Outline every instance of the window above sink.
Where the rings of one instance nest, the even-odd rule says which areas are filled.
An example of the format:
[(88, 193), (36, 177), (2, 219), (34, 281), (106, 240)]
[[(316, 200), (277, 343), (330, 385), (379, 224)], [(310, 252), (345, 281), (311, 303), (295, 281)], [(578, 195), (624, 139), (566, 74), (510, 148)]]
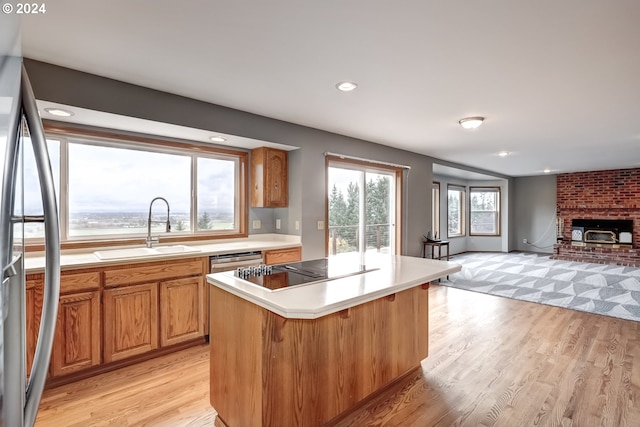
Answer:
[[(53, 122), (45, 122), (46, 136), (52, 162), (60, 212), (61, 237), (62, 249), (69, 249), (91, 246), (139, 244), (147, 236), (147, 213), (150, 200), (158, 196), (165, 197), (171, 204), (171, 234), (156, 224), (152, 223), (152, 234), (168, 242), (176, 242), (222, 238), (246, 237), (248, 233), (246, 221), (247, 202), (245, 193), (248, 156), (246, 152), (207, 146), (190, 141), (166, 140), (155, 136), (123, 134), (76, 127)], [(26, 244), (36, 250), (42, 242), (43, 233), (42, 224), (32, 223), (24, 226)], [(27, 152), (25, 158), (25, 188), (27, 194), (39, 194), (39, 182), (33, 178)], [(25, 198), (25, 213), (31, 215), (41, 214), (42, 206)], [(153, 211), (153, 220), (161, 213)]]

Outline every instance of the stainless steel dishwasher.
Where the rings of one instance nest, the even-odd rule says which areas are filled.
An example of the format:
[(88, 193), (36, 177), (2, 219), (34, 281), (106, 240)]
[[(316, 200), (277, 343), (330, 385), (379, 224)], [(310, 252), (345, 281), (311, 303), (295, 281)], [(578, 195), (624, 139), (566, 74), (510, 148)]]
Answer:
[[(248, 251), (246, 252), (223, 254), (210, 256), (210, 273), (216, 273), (234, 270), (238, 268), (259, 265), (263, 263), (262, 251)], [(206, 322), (207, 340), (209, 335), (210, 315), (210, 309), (207, 309), (207, 324)], [(205, 296), (206, 298), (206, 306), (210, 307), (209, 296), (209, 284), (207, 283)]]

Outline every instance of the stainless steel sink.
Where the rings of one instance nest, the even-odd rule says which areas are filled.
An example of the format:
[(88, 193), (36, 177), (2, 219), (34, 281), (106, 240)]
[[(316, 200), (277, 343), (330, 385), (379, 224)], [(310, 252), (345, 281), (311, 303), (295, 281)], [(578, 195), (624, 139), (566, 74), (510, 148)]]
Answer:
[(96, 251), (93, 253), (97, 258), (101, 260), (127, 259), (132, 258), (141, 258), (159, 256), (170, 254), (175, 254), (195, 252), (200, 252), (200, 249), (184, 245), (173, 245), (169, 246), (159, 246), (150, 248), (142, 247)]

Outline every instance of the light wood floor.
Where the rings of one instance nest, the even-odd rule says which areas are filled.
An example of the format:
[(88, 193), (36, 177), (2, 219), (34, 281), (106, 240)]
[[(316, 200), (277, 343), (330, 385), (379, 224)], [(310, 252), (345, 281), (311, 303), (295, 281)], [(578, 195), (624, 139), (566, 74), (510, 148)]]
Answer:
[[(640, 426), (640, 323), (432, 285), (430, 291), (430, 355), (423, 363), (424, 372), (414, 375), (339, 423), (345, 426)], [(208, 404), (208, 351), (205, 345), (87, 380), (45, 391), (36, 426), (213, 426), (215, 412)]]

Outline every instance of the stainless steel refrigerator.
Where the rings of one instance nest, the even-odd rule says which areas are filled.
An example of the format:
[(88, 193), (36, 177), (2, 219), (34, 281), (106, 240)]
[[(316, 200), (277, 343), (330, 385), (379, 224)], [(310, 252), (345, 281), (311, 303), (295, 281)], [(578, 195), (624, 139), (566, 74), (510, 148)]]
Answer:
[[(0, 213), (0, 260), (2, 276), (0, 295), (0, 427), (14, 427), (33, 426), (44, 387), (52, 349), (58, 306), (60, 278), (60, 252), (57, 204), (45, 138), (32, 89), (22, 63), (20, 44), (19, 23), (5, 16), (0, 22), (0, 150), (3, 156), (0, 172), (1, 186)], [(26, 377), (26, 297), (24, 263), (24, 225), (31, 222), (42, 222), (44, 226), (45, 252), (45, 273), (43, 307), (37, 343), (30, 376)], [(23, 154), (26, 144), (33, 152), (39, 178), (42, 201), (42, 214), (28, 215), (24, 213), (24, 196), (35, 189), (23, 188)]]

